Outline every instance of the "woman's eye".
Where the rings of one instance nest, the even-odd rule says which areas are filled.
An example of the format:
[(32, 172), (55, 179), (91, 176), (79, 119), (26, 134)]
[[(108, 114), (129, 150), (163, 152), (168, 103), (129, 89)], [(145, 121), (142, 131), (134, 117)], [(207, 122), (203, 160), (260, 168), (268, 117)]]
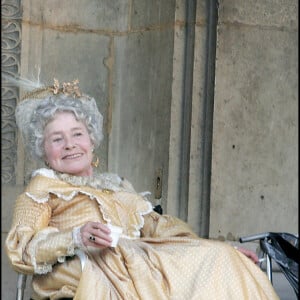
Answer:
[(53, 142), (59, 142), (63, 139), (61, 138), (57, 138), (53, 139)]
[(80, 132), (78, 132), (73, 135), (75, 136), (81, 136), (83, 134)]

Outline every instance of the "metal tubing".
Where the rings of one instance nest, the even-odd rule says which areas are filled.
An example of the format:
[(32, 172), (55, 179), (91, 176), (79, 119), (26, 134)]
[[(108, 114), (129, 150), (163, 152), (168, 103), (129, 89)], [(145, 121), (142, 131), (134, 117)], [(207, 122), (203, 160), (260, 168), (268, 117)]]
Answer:
[(24, 292), (26, 285), (26, 283), (27, 275), (20, 273), (18, 274), (17, 283), (17, 287), (16, 300), (23, 300), (24, 298)]
[(268, 232), (265, 233), (263, 233), (247, 236), (243, 237), (242, 236), (239, 240), (241, 243), (253, 241), (258, 240), (264, 239), (268, 237), (269, 237), (270, 233)]
[(272, 284), (272, 262), (271, 258), (267, 253), (266, 257), (267, 267), (267, 274), (268, 278)]

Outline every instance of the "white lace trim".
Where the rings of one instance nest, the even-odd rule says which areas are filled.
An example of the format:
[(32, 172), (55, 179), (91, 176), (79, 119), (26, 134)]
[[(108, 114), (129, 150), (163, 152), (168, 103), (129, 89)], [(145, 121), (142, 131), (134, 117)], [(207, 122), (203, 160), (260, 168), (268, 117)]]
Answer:
[[(101, 189), (108, 189), (116, 192), (119, 191), (136, 192), (133, 187), (131, 183), (126, 179), (122, 179), (119, 175), (112, 173), (103, 173), (99, 174), (95, 173), (94, 177), (79, 176), (75, 176), (67, 174), (55, 172), (54, 170), (45, 168), (41, 168), (36, 170), (32, 173), (32, 177), (39, 175), (54, 179), (59, 179), (77, 186), (87, 185), (94, 188)], [(145, 196), (152, 193), (149, 191), (139, 192), (140, 195)]]
[(66, 261), (66, 257), (70, 256), (74, 256), (75, 254), (75, 247), (72, 239), (72, 243), (68, 246), (66, 255), (60, 256), (57, 258), (57, 261), (60, 263), (64, 263)]
[(49, 178), (56, 179), (58, 178), (55, 173), (52, 169), (42, 168), (35, 170), (32, 174), (32, 178), (38, 175), (42, 175)]
[(48, 192), (47, 197), (43, 198), (38, 197), (38, 198), (36, 197), (32, 194), (28, 192), (25, 192), (26, 196), (27, 196), (33, 200), (38, 203), (44, 203), (48, 202), (49, 198), (49, 194)]
[(81, 229), (82, 226), (77, 226), (79, 227), (74, 227), (72, 231), (72, 235), (75, 248), (84, 250), (88, 250), (87, 249), (83, 242), (80, 229)]
[(36, 252), (37, 246), (40, 241), (46, 240), (47, 237), (49, 233), (56, 232), (58, 232), (58, 229), (52, 228), (46, 228), (38, 233), (35, 238), (31, 243), (29, 248), (28, 251), (31, 257), (33, 266), (34, 268), (34, 272), (37, 274), (45, 274), (52, 271), (52, 265), (48, 263), (45, 262), (44, 264), (37, 264), (36, 261)]
[[(55, 232), (59, 232), (59, 230), (55, 228), (51, 227), (52, 228), (46, 228), (39, 232), (37, 234), (33, 241), (32, 241), (28, 250), (28, 252), (31, 256), (32, 262), (34, 268), (34, 272), (37, 274), (45, 274), (52, 271), (52, 265), (53, 264), (44, 262), (43, 264), (39, 263), (38, 265), (36, 262), (36, 253), (38, 245), (38, 243), (48, 238), (48, 234)], [(57, 259), (58, 262), (61, 263), (65, 262), (67, 256), (74, 256), (75, 254), (75, 250), (73, 241), (72, 239), (72, 243), (68, 246), (66, 255), (60, 256)]]
[[(54, 191), (49, 191), (48, 194), (47, 201), (50, 193), (56, 195), (56, 196), (65, 200), (68, 201), (72, 200), (75, 196), (79, 194), (79, 193), (87, 195), (91, 200), (96, 199), (96, 200), (99, 205), (98, 205), (101, 212), (104, 220), (109, 224), (111, 224), (111, 220), (107, 214), (105, 212), (103, 208), (103, 205), (100, 199), (96, 196), (90, 193), (83, 191), (75, 191), (73, 192), (68, 196), (58, 193)], [(143, 215), (145, 215), (153, 211), (152, 203), (147, 200), (143, 200), (147, 203), (148, 207), (145, 211), (141, 212), (137, 212), (140, 218), (139, 219), (139, 225), (135, 225), (135, 229), (133, 233), (135, 237), (136, 238), (140, 237), (140, 230), (144, 225), (144, 220)], [(25, 194), (33, 200), (40, 203), (42, 199), (37, 199), (35, 196), (29, 193)]]
[(92, 177), (82, 176), (75, 176), (67, 174), (61, 173), (56, 173), (57, 178), (73, 185), (80, 186), (87, 186), (85, 185), (98, 189), (106, 189), (111, 190), (115, 192), (120, 191), (129, 191), (126, 187), (122, 185), (122, 180), (117, 174), (107, 173), (103, 173), (99, 174), (95, 173)]
[(52, 194), (66, 201), (70, 201), (76, 196), (81, 193), (82, 194), (87, 195), (91, 200), (96, 199), (99, 205), (99, 208), (103, 216), (104, 220), (108, 222), (109, 224), (111, 221), (111, 220), (105, 212), (104, 213), (103, 205), (98, 197), (93, 194), (83, 191), (73, 191), (70, 195), (66, 195), (59, 193), (58, 192), (49, 190), (46, 198), (38, 198), (34, 195), (28, 192), (26, 192), (26, 195), (34, 201), (39, 203), (43, 203), (48, 201), (49, 199), (49, 195)]
[[(134, 192), (132, 185), (126, 180), (122, 180), (118, 175), (114, 174), (107, 173), (99, 174), (94, 178), (73, 176), (66, 174), (58, 174), (54, 171), (50, 169), (43, 168), (36, 170), (33, 174), (33, 176), (40, 175), (55, 179), (59, 179), (66, 182), (70, 183), (76, 186), (80, 186), (87, 185), (94, 188), (104, 189), (108, 189), (114, 191), (125, 191)], [(43, 198), (39, 198), (35, 195), (34, 195), (26, 191), (26, 195), (36, 202), (40, 203), (44, 203), (48, 201), (50, 197), (50, 194), (56, 195), (58, 197), (66, 201), (70, 201), (76, 196), (81, 193), (87, 195), (91, 200), (95, 199), (99, 205), (99, 208), (102, 214), (104, 220), (109, 224), (111, 224), (111, 220), (104, 210), (104, 206), (99, 198), (93, 194), (82, 190), (78, 191), (74, 191), (68, 195), (62, 194), (52, 190), (48, 190), (47, 196)], [(145, 215), (153, 211), (153, 207), (150, 201), (144, 199), (148, 206), (147, 210), (142, 212), (136, 212), (139, 216), (139, 224), (135, 225), (132, 234), (135, 236), (133, 237), (123, 235), (122, 237), (131, 239), (135, 239), (140, 237), (140, 230), (144, 225), (144, 219), (143, 215)], [(138, 193), (143, 197), (151, 193), (147, 191), (146, 192)]]
[(148, 201), (144, 200), (147, 202), (148, 208), (146, 211), (139, 213), (138, 213), (140, 218), (139, 219), (139, 224), (137, 225), (135, 225), (135, 231), (133, 233), (135, 237), (135, 238), (139, 238), (141, 233), (140, 230), (143, 228), (144, 224), (144, 219), (143, 215), (145, 215), (153, 211), (153, 209), (152, 204)]

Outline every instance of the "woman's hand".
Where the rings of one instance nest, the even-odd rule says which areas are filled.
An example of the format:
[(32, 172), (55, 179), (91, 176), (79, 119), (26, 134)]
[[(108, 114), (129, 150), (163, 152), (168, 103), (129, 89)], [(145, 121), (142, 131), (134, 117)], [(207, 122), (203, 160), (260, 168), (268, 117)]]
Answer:
[(81, 234), (81, 239), (85, 246), (91, 246), (103, 249), (111, 246), (112, 239), (110, 236), (110, 229), (105, 225), (99, 222), (87, 222), (86, 224), (82, 226), (80, 230)]
[(253, 252), (253, 251), (238, 247), (235, 247), (236, 249), (245, 255), (249, 258), (256, 264), (260, 263), (259, 262), (258, 256), (257, 256), (255, 252)]

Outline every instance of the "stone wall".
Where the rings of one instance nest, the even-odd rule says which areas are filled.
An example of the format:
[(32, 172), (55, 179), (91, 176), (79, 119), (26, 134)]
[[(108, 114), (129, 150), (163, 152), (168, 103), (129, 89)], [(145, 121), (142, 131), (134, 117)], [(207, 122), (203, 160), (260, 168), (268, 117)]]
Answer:
[(218, 35), (213, 140), (211, 200), (210, 227), (210, 236), (231, 239), (235, 239), (239, 236), (267, 231), (284, 231), (298, 234), (298, 1), (253, 1), (232, 0), (230, 1), (220, 1), (218, 28)]

